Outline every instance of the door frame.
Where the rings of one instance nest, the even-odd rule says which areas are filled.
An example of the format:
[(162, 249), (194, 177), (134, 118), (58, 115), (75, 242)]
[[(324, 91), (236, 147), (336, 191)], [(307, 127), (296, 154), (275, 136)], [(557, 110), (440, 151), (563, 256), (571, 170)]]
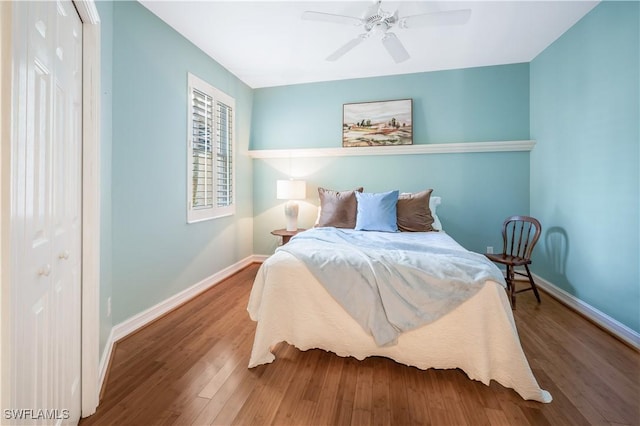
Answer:
[(83, 78), (82, 113), (83, 117), (82, 142), (82, 279), (81, 348), (81, 416), (85, 417), (94, 413), (99, 402), (99, 364), (100, 260), (100, 133), (101, 95), (100, 91), (101, 65), (100, 18), (94, 0), (73, 0), (82, 21), (83, 35), (82, 53), (83, 57)]
[[(101, 68), (100, 18), (94, 0), (73, 0), (82, 22), (83, 33), (82, 54), (83, 78), (82, 85), (82, 222), (81, 329), (81, 416), (85, 417), (94, 413), (99, 401), (99, 330), (100, 246), (100, 91)], [(10, 378), (11, 358), (10, 347), (13, 311), (10, 303), (12, 290), (10, 249), (15, 233), (11, 224), (11, 202), (12, 148), (15, 135), (12, 120), (14, 107), (12, 82), (14, 69), (13, 14), (13, 2), (0, 2), (0, 138), (3, 142), (0, 146), (0, 362), (0, 376)], [(0, 407), (5, 408), (11, 407), (11, 384), (4, 379), (0, 385)]]

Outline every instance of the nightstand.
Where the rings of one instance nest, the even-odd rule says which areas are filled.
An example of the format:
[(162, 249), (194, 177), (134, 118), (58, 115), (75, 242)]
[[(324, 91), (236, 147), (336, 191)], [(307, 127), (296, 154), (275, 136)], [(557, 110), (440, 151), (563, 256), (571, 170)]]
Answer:
[(288, 231), (285, 229), (280, 229), (271, 231), (272, 236), (273, 235), (282, 237), (282, 243), (283, 245), (289, 242), (290, 238), (294, 236), (300, 232), (304, 231), (307, 229), (298, 228), (297, 230), (293, 231)]

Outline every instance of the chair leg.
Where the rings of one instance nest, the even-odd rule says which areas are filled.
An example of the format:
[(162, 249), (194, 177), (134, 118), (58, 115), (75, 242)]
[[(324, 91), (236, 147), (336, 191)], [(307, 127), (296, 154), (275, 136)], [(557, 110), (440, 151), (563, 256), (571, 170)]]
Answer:
[(539, 303), (541, 303), (541, 301), (539, 293), (537, 287), (535, 283), (528, 267), (528, 265), (524, 264), (531, 286), (533, 291), (535, 295), (538, 302)]
[(506, 275), (507, 289), (509, 293), (510, 300), (513, 311), (516, 309), (515, 290), (515, 284), (513, 268), (507, 264), (506, 269)]

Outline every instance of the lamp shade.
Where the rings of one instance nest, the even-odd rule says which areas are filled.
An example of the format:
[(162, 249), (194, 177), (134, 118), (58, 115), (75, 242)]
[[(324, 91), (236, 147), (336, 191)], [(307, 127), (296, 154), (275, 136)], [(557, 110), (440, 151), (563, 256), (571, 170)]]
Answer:
[(287, 200), (306, 199), (306, 182), (302, 180), (277, 180), (277, 199)]

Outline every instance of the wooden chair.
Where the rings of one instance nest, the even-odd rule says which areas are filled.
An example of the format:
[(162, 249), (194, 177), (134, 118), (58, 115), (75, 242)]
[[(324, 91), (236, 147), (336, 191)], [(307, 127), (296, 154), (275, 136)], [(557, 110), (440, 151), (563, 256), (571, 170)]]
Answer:
[[(506, 266), (506, 272), (505, 276), (507, 284), (507, 289), (513, 310), (516, 306), (515, 294), (525, 291), (532, 290), (538, 302), (541, 302), (537, 287), (533, 279), (528, 266), (531, 262), (531, 254), (541, 234), (541, 226), (538, 220), (532, 217), (526, 216), (511, 216), (505, 220), (502, 231), (503, 241), (503, 252), (500, 254), (484, 254), (487, 258), (496, 263), (502, 264)], [(515, 286), (515, 274), (528, 277), (530, 287), (516, 291)], [(516, 267), (525, 267), (526, 274), (515, 270)]]

